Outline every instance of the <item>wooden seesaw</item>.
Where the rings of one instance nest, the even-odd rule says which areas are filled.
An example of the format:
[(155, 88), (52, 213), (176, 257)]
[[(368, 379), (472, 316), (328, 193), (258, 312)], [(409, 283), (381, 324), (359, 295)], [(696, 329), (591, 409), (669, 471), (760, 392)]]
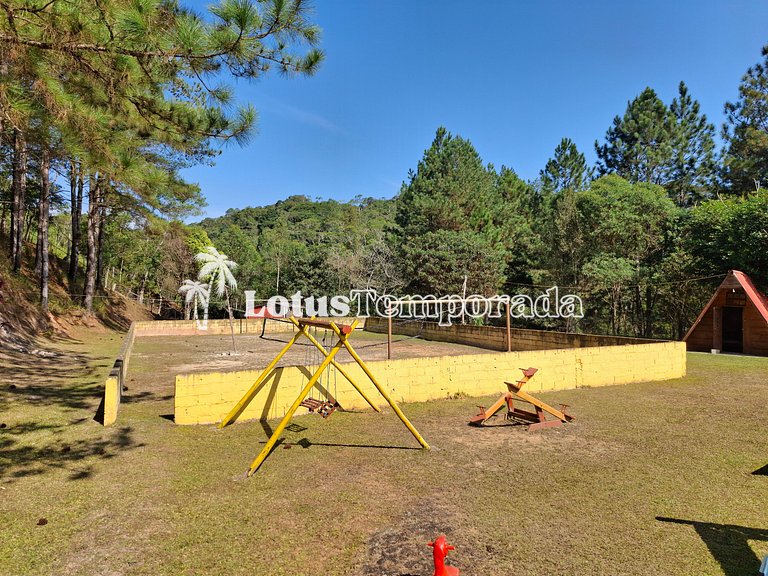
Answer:
[[(539, 369), (530, 367), (526, 369), (522, 369), (523, 377), (514, 383), (505, 382), (509, 391), (501, 396), (489, 409), (479, 405), (480, 412), (470, 420), (469, 424), (477, 426), (483, 426), (505, 406), (507, 407), (506, 420), (529, 425), (527, 430), (532, 431), (550, 427), (559, 426), (574, 419), (567, 412), (568, 405), (562, 404), (560, 411), (554, 408), (521, 389), (536, 374)], [(514, 405), (515, 399), (533, 405), (535, 411), (525, 410)], [(555, 419), (547, 420), (546, 414), (552, 415)]]

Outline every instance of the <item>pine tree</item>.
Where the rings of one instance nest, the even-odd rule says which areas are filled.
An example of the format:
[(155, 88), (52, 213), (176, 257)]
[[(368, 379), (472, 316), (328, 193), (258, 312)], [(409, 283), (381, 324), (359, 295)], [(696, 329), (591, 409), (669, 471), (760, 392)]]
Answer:
[(638, 97), (628, 103), (627, 109), (623, 117), (615, 116), (612, 127), (606, 132), (605, 144), (594, 143), (599, 160), (598, 168), (601, 174), (614, 173), (630, 181), (659, 184), (665, 180), (672, 153), (673, 129), (668, 109), (651, 88), (646, 88)]
[(0, 27), (0, 49), (4, 56), (0, 74), (0, 116), (14, 131), (16, 144), (12, 243), (11, 248), (16, 270), (20, 267), (24, 220), (24, 191), (27, 147), (26, 141), (32, 119), (27, 108), (35, 108), (35, 122), (49, 122), (80, 169), (73, 179), (73, 241), (69, 279), (74, 283), (77, 261), (76, 232), (83, 179), (90, 180), (89, 199), (97, 204), (89, 210), (85, 304), (90, 313), (99, 275), (107, 206), (117, 197), (131, 202), (138, 211), (176, 211), (177, 215), (201, 202), (199, 189), (184, 184), (177, 172), (186, 163), (209, 159), (215, 154), (207, 144), (212, 140), (248, 140), (256, 113), (249, 105), (231, 112), (232, 91), (216, 82), (224, 75), (254, 79), (274, 68), (289, 74), (312, 74), (324, 56), (316, 47), (320, 30), (308, 20), (310, 4), (301, 0), (221, 0), (210, 8), (209, 19), (202, 18), (175, 3), (155, 0), (145, 2), (76, 0), (68, 2), (47, 2), (40, 6), (27, 3), (5, 5)]
[(762, 50), (763, 61), (749, 68), (743, 77), (739, 89), (739, 99), (734, 103), (725, 103), (726, 122), (723, 126), (722, 134), (726, 147), (723, 162), (723, 179), (726, 191), (743, 196), (756, 189), (768, 186), (768, 44)]
[(70, 288), (74, 293), (77, 274), (80, 251), (81, 230), (80, 227), (83, 203), (84, 181), (84, 177), (82, 163), (72, 158), (69, 162), (70, 200), (71, 234), (68, 269), (68, 277)]
[(495, 291), (503, 280), (505, 267), (502, 229), (499, 224), (501, 197), (495, 184), (497, 176), (491, 168), (484, 166), (480, 156), (470, 142), (460, 137), (452, 135), (442, 126), (437, 132), (432, 144), (419, 163), (416, 171), (409, 174), (409, 182), (404, 184), (397, 199), (396, 221), (398, 228), (395, 237), (399, 249), (404, 276), (411, 281), (406, 288), (432, 294), (456, 293), (460, 291), (464, 276), (468, 276), (469, 290)]
[(715, 173), (713, 127), (700, 112), (699, 103), (692, 99), (685, 84), (680, 82), (678, 97), (674, 99), (670, 107), (666, 107), (651, 88), (647, 88), (636, 98), (629, 103), (623, 117), (615, 116), (612, 127), (606, 132), (605, 144), (594, 143), (599, 160), (598, 167), (600, 174), (614, 173), (632, 182), (644, 182), (663, 186), (671, 197), (681, 206), (689, 205), (708, 195), (708, 190), (712, 187)]
[(700, 104), (692, 99), (684, 82), (680, 82), (678, 97), (674, 99), (670, 107), (670, 111), (675, 122), (675, 136), (671, 169), (664, 186), (672, 199), (681, 207), (690, 206), (710, 196), (715, 188), (717, 168), (715, 157), (714, 126), (708, 122), (706, 116), (700, 113)]
[(566, 190), (579, 191), (587, 188), (593, 177), (594, 170), (588, 166), (584, 155), (569, 138), (563, 138), (556, 148), (553, 157), (547, 163), (544, 169), (540, 171), (540, 178), (544, 192), (552, 195)]
[(429, 149), (425, 151), (423, 158), (419, 163), (416, 172), (409, 173), (409, 182), (402, 187), (397, 204), (396, 221), (405, 237), (420, 235), (430, 231), (471, 229), (478, 230), (491, 223), (495, 198), (494, 175), (483, 163), (479, 155), (470, 142), (460, 137), (451, 135), (444, 127), (440, 127)]

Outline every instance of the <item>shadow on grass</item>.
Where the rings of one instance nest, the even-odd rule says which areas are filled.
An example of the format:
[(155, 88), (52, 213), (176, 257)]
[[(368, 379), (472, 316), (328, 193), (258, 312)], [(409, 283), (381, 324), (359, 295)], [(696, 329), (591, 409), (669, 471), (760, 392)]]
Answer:
[(755, 475), (768, 476), (768, 464), (767, 464), (762, 467), (752, 472), (752, 475)]
[(0, 433), (0, 480), (12, 482), (21, 478), (43, 475), (58, 470), (65, 470), (69, 472), (68, 480), (80, 480), (88, 478), (93, 474), (94, 460), (108, 460), (114, 458), (122, 451), (143, 446), (134, 441), (132, 428), (128, 426), (110, 430), (109, 437), (85, 438), (80, 433), (73, 439), (63, 437), (64, 432), (83, 420), (65, 425), (50, 425), (33, 422), (23, 422), (3, 429)]
[(123, 395), (121, 399), (121, 403), (127, 403), (125, 404), (152, 401), (167, 401), (174, 398), (174, 394), (161, 394), (150, 391), (144, 391), (137, 393), (130, 394), (125, 392), (129, 389), (125, 388), (123, 390)]
[[(27, 351), (6, 349), (0, 349), (0, 457), (0, 481), (10, 482), (27, 477), (39, 476), (58, 471), (64, 471), (70, 480), (80, 480), (91, 477), (96, 462), (114, 458), (122, 451), (139, 447), (134, 439), (132, 427), (104, 428), (93, 426), (90, 422), (94, 408), (103, 397), (102, 371), (106, 376), (109, 359), (93, 357), (71, 352), (50, 351), (32, 347)], [(66, 419), (69, 412), (75, 412), (77, 418)]]
[(761, 562), (749, 545), (749, 540), (768, 541), (768, 529), (758, 528), (752, 528), (736, 525), (710, 523), (657, 516), (656, 520), (663, 522), (693, 526), (698, 535), (706, 545), (726, 576), (743, 576), (747, 574), (757, 574)]
[(304, 438), (295, 443), (295, 444), (305, 449), (313, 446), (332, 447), (368, 448), (375, 449), (406, 450), (410, 450), (419, 451), (423, 449), (419, 447), (407, 446), (378, 445), (370, 444), (335, 443), (327, 443), (313, 442), (306, 438)]
[(11, 404), (20, 403), (35, 406), (56, 406), (73, 409), (92, 409), (93, 403), (102, 393), (102, 384), (97, 377), (100, 367), (92, 364), (109, 359), (105, 358), (92, 359), (83, 355), (72, 353), (55, 353), (51, 356), (43, 356), (35, 354), (4, 350), (0, 352), (0, 410), (7, 410)]

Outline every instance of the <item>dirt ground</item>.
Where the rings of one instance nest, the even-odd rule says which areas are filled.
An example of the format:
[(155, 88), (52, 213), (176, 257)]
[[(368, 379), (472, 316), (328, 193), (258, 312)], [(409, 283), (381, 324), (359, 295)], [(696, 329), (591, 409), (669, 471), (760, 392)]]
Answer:
[[(172, 394), (176, 374), (196, 372), (258, 369), (265, 367), (290, 340), (291, 332), (264, 335), (235, 335), (237, 352), (232, 352), (232, 340), (229, 335), (172, 337), (166, 336), (140, 337), (136, 339), (131, 360), (127, 396), (146, 398), (152, 396), (157, 397)], [(429, 341), (395, 334), (392, 346), (392, 359), (417, 357), (492, 353), (492, 351), (465, 345)], [(364, 361), (387, 359), (386, 335), (357, 330), (349, 341)], [(320, 352), (308, 340), (301, 338), (280, 361), (277, 366), (317, 366), (322, 359)], [(328, 349), (335, 343), (335, 337), (327, 336), (324, 343), (321, 331), (314, 337)], [(345, 348), (337, 352), (336, 359), (340, 362), (350, 362), (354, 361)]]

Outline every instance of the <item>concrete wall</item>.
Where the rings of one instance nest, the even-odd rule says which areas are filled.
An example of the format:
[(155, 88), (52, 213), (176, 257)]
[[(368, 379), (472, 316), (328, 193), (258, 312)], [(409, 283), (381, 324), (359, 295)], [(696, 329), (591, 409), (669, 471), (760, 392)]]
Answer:
[[(619, 346), (602, 346), (552, 350), (419, 358), (369, 362), (368, 366), (397, 402), (416, 402), (444, 398), (457, 394), (472, 396), (495, 395), (505, 391), (504, 381), (518, 380), (521, 367), (535, 367), (540, 370), (525, 388), (530, 392), (621, 384), (639, 381), (655, 381), (683, 377), (686, 372), (686, 347), (682, 342), (662, 342)], [(175, 420), (177, 424), (205, 424), (219, 422), (243, 396), (261, 373), (256, 371), (247, 371), (180, 374), (176, 377), (175, 404)], [(282, 417), (295, 399), (308, 379), (306, 369), (298, 367), (276, 368), (263, 383), (255, 398), (240, 416), (239, 420)], [(331, 385), (331, 392), (345, 409), (360, 409), (368, 407), (364, 401), (339, 374), (335, 386)], [(356, 364), (347, 364), (345, 368), (375, 402), (384, 402)], [(298, 414), (307, 412), (301, 407)]]
[[(465, 325), (455, 324), (445, 327), (433, 322), (399, 321), (393, 318), (393, 334), (413, 336), (417, 335), (425, 339), (439, 341), (470, 345), (487, 349), (507, 351), (507, 334), (506, 327)], [(511, 328), (512, 351), (543, 350), (603, 346), (616, 346), (633, 344), (662, 342), (657, 340), (559, 332), (527, 329)], [(372, 317), (367, 320), (365, 328), (368, 332), (387, 333), (387, 322), (386, 318)]]
[(132, 349), (136, 333), (135, 327), (136, 323), (133, 323), (124, 337), (123, 343), (109, 375), (105, 381), (104, 387), (103, 408), (103, 417), (102, 422), (105, 427), (114, 424), (117, 418), (122, 392), (128, 369)]
[[(229, 320), (225, 319), (208, 320), (207, 330), (200, 330), (197, 323), (193, 320), (172, 320), (135, 322), (136, 336), (180, 336), (203, 335), (230, 335), (230, 329)], [(261, 334), (263, 328), (265, 334), (290, 332), (295, 329), (291, 324), (275, 320), (266, 320), (266, 327), (264, 327), (265, 319), (243, 318), (234, 320), (234, 331), (236, 335), (243, 334)], [(341, 318), (339, 322), (350, 324), (355, 318)], [(365, 318), (359, 318), (359, 328), (363, 328), (365, 324)]]

